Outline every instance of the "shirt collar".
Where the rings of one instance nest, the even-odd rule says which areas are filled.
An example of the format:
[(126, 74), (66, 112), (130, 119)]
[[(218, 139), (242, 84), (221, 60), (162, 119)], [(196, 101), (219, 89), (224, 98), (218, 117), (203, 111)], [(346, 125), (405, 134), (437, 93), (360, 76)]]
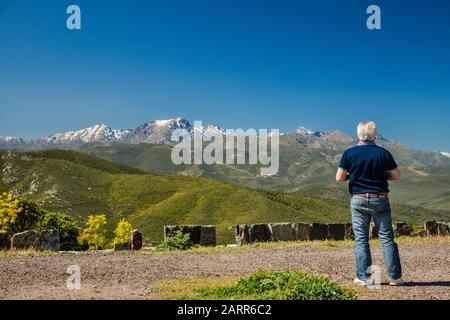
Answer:
[(371, 141), (359, 141), (357, 145), (359, 146), (370, 145), (375, 145), (375, 142)]

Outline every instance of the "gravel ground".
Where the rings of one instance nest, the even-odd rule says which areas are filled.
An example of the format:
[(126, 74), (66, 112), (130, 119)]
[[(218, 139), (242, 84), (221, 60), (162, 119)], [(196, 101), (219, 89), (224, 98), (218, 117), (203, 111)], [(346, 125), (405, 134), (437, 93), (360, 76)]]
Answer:
[[(150, 297), (148, 289), (151, 284), (166, 279), (214, 276), (232, 276), (247, 275), (261, 268), (275, 270), (291, 269), (302, 270), (316, 274), (325, 274), (340, 284), (353, 287), (354, 263), (353, 251), (352, 247), (319, 248), (302, 245), (283, 245), (281, 246), (256, 246), (245, 250), (234, 249), (222, 250), (218, 249), (209, 253), (188, 252), (182, 253), (105, 253), (99, 252), (86, 254), (44, 255), (31, 256), (7, 255), (0, 256), (0, 299), (145, 299)], [(381, 289), (359, 289), (359, 299), (450, 299), (450, 242), (400, 243), (400, 250), (405, 280), (410, 281), (406, 287), (390, 287), (384, 284)], [(66, 270), (69, 265), (79, 265), (81, 270), (81, 290), (70, 290), (66, 288), (67, 275)], [(382, 266), (383, 281), (387, 281), (380, 248), (375, 246), (372, 250), (374, 264)]]

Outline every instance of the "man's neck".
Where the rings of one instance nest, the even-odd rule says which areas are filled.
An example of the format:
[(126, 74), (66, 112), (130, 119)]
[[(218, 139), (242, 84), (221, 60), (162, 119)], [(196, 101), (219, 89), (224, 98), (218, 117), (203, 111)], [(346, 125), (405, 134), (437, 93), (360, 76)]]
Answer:
[(358, 146), (363, 145), (375, 145), (375, 142), (373, 141), (365, 141), (359, 140), (358, 145)]

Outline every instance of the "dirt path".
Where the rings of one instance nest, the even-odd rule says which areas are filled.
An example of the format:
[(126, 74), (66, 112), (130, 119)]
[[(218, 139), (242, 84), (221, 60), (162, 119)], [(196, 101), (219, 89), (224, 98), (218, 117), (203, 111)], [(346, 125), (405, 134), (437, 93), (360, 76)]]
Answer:
[[(317, 274), (325, 274), (342, 285), (353, 286), (352, 281), (354, 276), (353, 251), (351, 247), (319, 248), (302, 245), (285, 245), (281, 246), (260, 246), (242, 250), (236, 249), (218, 249), (208, 253), (195, 252), (162, 254), (148, 253), (135, 254), (131, 253), (98, 253), (71, 255), (37, 256), (0, 256), (0, 299), (145, 299), (150, 297), (148, 289), (151, 284), (164, 279), (230, 275), (234, 276), (245, 275), (261, 269), (282, 270), (286, 268), (306, 271)], [(412, 282), (407, 286), (395, 288), (383, 285), (381, 290), (362, 289), (359, 294), (360, 298), (381, 299), (450, 299), (450, 242), (400, 243), (400, 248), (405, 280)], [(81, 270), (81, 290), (66, 289), (67, 271), (69, 265), (79, 265)], [(374, 258), (374, 263), (383, 266), (383, 280), (386, 280), (380, 249), (376, 246), (372, 251)]]

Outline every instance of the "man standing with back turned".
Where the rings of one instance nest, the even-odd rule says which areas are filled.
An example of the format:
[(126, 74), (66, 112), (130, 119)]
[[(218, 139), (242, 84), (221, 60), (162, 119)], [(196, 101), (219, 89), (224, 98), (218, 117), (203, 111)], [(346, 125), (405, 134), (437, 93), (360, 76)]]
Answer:
[(376, 145), (377, 130), (376, 123), (369, 121), (364, 121), (358, 124), (357, 131), (359, 141), (357, 145), (345, 151), (341, 159), (336, 175), (336, 181), (341, 182), (349, 181), (349, 190), (352, 196), (350, 206), (352, 217), (352, 225), (355, 237), (356, 277), (354, 281), (356, 285), (366, 285), (371, 276), (372, 259), (369, 244), (369, 234), (371, 218), (373, 218), (381, 244), (384, 260), (388, 273), (390, 284), (394, 286), (403, 284), (401, 266), (398, 247), (394, 240), (391, 212), (388, 196), (388, 180), (397, 181), (401, 179), (400, 171), (391, 153), (385, 149)]

